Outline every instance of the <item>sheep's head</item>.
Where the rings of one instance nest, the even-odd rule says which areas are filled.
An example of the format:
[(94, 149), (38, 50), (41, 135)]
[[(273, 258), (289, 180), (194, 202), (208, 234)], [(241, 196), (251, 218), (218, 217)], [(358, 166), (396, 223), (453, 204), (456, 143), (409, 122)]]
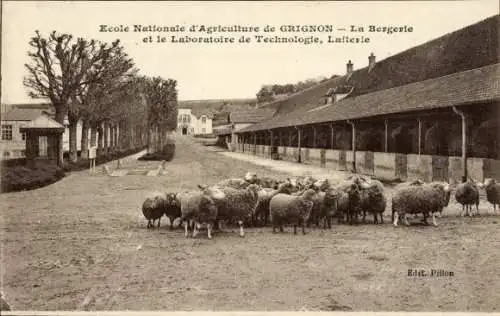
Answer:
[(247, 172), (244, 177), (244, 180), (250, 183), (256, 183), (258, 179), (257, 174), (253, 172)]
[(486, 178), (483, 185), (484, 187), (484, 188), (488, 189), (492, 187), (496, 184), (496, 181), (494, 179), (490, 178)]
[(315, 190), (311, 189), (308, 189), (304, 191), (301, 196), (303, 198), (306, 200), (312, 200), (317, 193)]
[(326, 179), (321, 179), (317, 181), (314, 183), (314, 187), (318, 188), (319, 190), (324, 191), (328, 190), (329, 187), (330, 189), (330, 184), (329, 180), (325, 178)]
[(294, 188), (294, 186), (289, 182), (284, 182), (280, 184), (279, 184), (277, 189), (280, 193), (284, 193), (291, 194), (293, 192)]
[(208, 212), (213, 214), (213, 213), (217, 212), (217, 206), (214, 200), (209, 197), (210, 196), (204, 195), (203, 195), (201, 199), (199, 207), (200, 207), (200, 210), (208, 211)]
[(245, 189), (256, 194), (258, 194), (258, 193), (261, 189), (260, 185), (252, 184), (250, 185)]
[(166, 196), (166, 200), (168, 205), (174, 206), (178, 206), (179, 202), (178, 204), (177, 195), (174, 193), (167, 193)]
[(351, 196), (357, 195), (359, 194), (360, 190), (359, 186), (355, 183), (351, 183), (347, 190), (348, 195)]

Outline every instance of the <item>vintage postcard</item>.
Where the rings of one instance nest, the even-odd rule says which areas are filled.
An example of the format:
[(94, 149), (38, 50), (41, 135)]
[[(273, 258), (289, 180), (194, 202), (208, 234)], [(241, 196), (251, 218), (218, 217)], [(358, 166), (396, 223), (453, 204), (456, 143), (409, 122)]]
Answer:
[(2, 315), (55, 314), (172, 312), (258, 315), (273, 312), (291, 313), (434, 312), (498, 313), (500, 309), (500, 91), (499, 2), (494, 0), (462, 1), (1, 1), (1, 78), (0, 309)]

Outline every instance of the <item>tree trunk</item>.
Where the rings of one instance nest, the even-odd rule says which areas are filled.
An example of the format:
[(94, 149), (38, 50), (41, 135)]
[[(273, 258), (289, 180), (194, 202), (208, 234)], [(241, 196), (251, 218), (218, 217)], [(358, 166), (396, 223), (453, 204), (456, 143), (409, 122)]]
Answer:
[(97, 125), (93, 125), (91, 126), (90, 141), (90, 146), (92, 147), (96, 146), (97, 140)]
[(77, 137), (78, 119), (76, 116), (72, 115), (69, 112), (68, 116), (69, 124), (69, 157), (71, 162), (76, 162), (78, 158), (77, 155)]
[(99, 134), (98, 139), (98, 150), (99, 154), (103, 154), (104, 150), (104, 132), (103, 125), (104, 124), (100, 123), (98, 125), (98, 130)]
[(104, 154), (107, 154), (109, 150), (109, 126), (108, 122), (105, 121), (103, 124), (103, 139), (104, 137), (103, 150)]
[[(64, 125), (64, 120), (66, 113), (65, 107), (62, 105), (54, 104), (54, 106), (56, 111), (55, 116), (56, 121), (61, 124)], [(58, 163), (57, 161), (58, 166), (63, 167), (64, 163), (63, 158), (64, 147), (63, 146), (63, 134), (60, 134), (58, 143), (59, 147), (58, 152)]]
[(153, 152), (153, 143), (152, 145), (153, 139), (153, 134), (152, 136), (153, 131), (153, 127), (148, 127), (148, 132), (147, 149), (147, 153), (149, 154)]
[(89, 139), (88, 135), (89, 129), (89, 124), (88, 120), (83, 120), (82, 124), (82, 128), (81, 147), (81, 158), (84, 159), (88, 159), (88, 149)]
[(114, 151), (115, 145), (114, 141), (115, 135), (115, 129), (113, 124), (111, 123), (110, 122), (109, 129), (109, 150), (110, 152)]

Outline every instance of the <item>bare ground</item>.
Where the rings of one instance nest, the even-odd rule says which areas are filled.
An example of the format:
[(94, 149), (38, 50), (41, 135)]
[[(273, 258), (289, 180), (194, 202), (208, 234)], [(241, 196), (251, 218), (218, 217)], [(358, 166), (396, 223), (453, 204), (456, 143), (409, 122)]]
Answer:
[[(185, 239), (181, 230), (168, 231), (166, 218), (160, 230), (147, 230), (140, 206), (146, 194), (155, 190), (194, 189), (198, 183), (213, 183), (228, 177), (239, 177), (249, 170), (285, 178), (292, 172), (281, 163), (260, 165), (218, 153), (214, 150), (182, 138), (177, 141), (177, 151), (174, 160), (167, 164), (167, 175), (155, 177), (140, 175), (109, 177), (101, 173), (92, 175), (86, 171), (75, 173), (52, 185), (38, 190), (0, 195), (2, 214), (0, 229), (2, 236), (2, 289), (14, 310), (247, 310), (444, 311), (498, 311), (500, 307), (500, 245), (499, 216), (486, 215), (492, 208), (483, 200), (480, 207), (482, 216), (466, 218), (456, 216), (459, 208), (453, 199), (438, 227), (418, 226), (393, 228), (387, 215), (385, 225), (373, 225), (371, 216), (367, 224), (356, 226), (334, 225), (331, 230), (313, 229), (305, 236), (292, 234), (290, 228), (283, 234), (272, 234), (269, 227), (247, 229), (245, 238), (238, 237), (236, 229), (214, 235), (214, 240), (208, 240), (203, 233), (196, 239)], [(442, 269), (453, 272), (453, 277), (408, 277), (408, 269)], [(158, 162), (127, 161), (122, 167), (132, 169), (156, 169)]]

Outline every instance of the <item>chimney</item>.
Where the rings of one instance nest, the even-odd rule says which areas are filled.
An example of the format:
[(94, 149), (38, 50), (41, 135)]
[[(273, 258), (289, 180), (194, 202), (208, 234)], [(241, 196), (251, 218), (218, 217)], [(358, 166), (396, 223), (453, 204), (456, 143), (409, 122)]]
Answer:
[(368, 58), (369, 62), (369, 71), (374, 67), (376, 62), (376, 58), (374, 54), (373, 55), (373, 51)]
[(346, 75), (349, 76), (352, 74), (353, 70), (353, 65), (351, 61), (352, 60), (349, 60), (346, 66), (347, 66), (347, 68)]

